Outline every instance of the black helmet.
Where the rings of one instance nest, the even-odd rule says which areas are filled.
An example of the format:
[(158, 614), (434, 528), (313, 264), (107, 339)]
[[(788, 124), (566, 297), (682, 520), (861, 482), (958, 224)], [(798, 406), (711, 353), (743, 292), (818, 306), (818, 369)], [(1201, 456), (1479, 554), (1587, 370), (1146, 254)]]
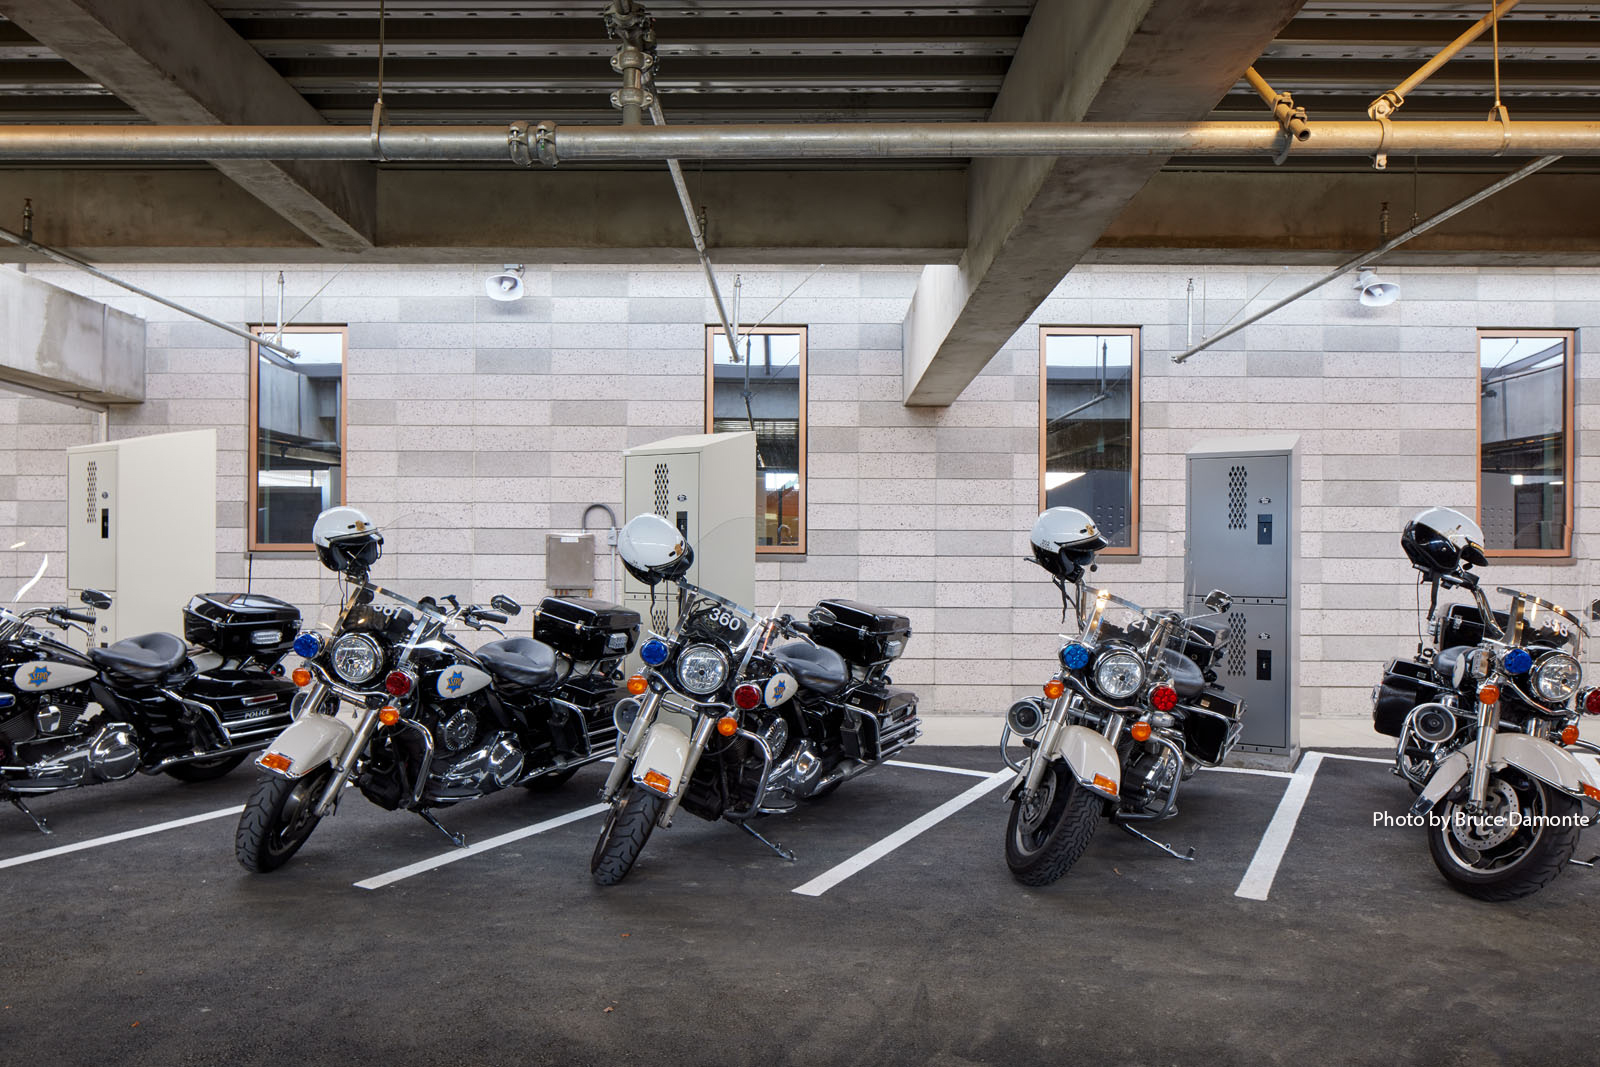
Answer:
[(1096, 552), (1108, 546), (1090, 516), (1074, 507), (1054, 507), (1043, 512), (1035, 522), (1030, 538), (1035, 560), (1053, 575), (1067, 581), (1076, 581), (1081, 575), (1082, 570), (1093, 563)]
[(312, 539), (320, 560), (327, 569), (362, 579), (381, 555), (383, 538), (377, 526), (361, 511), (353, 507), (342, 506), (322, 511), (314, 524)]
[(1401, 546), (1414, 567), (1428, 575), (1454, 574), (1467, 566), (1484, 566), (1487, 562), (1483, 547), (1484, 536), (1480, 527), (1461, 513), (1448, 508), (1434, 507), (1420, 512), (1403, 528)]

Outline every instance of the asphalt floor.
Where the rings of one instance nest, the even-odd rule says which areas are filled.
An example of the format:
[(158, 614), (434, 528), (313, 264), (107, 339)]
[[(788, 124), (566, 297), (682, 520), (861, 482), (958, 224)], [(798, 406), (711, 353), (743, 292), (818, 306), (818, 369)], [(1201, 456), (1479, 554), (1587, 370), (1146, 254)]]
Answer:
[[(1294, 779), (1269, 773), (1203, 772), (1185, 786), (1179, 815), (1150, 832), (1197, 857), (1184, 864), (1105, 824), (1068, 876), (1045, 890), (1015, 884), (1003, 862), (1004, 804), (993, 750), (911, 747), (902, 766), (884, 767), (759, 828), (798, 854), (790, 864), (731, 826), (684, 816), (653, 836), (631, 876), (613, 889), (593, 886), (586, 869), (601, 821), (591, 809), (606, 767), (592, 765), (554, 793), (513, 790), (439, 813), (472, 847), (463, 853), (415, 815), (378, 810), (353, 790), (289, 865), (269, 875), (247, 875), (232, 858), (236, 811), (254, 785), (253, 767), (197, 786), (144, 777), (36, 800), (55, 833), (46, 838), (10, 807), (1, 810), (0, 1047), (11, 1064), (804, 1064), (1529, 1063), (1592, 1063), (1600, 1056), (1592, 997), (1600, 939), (1600, 873), (1573, 866), (1543, 892), (1515, 904), (1483, 904), (1451, 891), (1433, 868), (1422, 829), (1373, 826), (1375, 813), (1403, 814), (1412, 795), (1381, 763), (1330, 755), (1318, 764), (1279, 862), (1263, 873), (1263, 842)], [(1600, 852), (1600, 833), (1589, 830), (1578, 855)]]

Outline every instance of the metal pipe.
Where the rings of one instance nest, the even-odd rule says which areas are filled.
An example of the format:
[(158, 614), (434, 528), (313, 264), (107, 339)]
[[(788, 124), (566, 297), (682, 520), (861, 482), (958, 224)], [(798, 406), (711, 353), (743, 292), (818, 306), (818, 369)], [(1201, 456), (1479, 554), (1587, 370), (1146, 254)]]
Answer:
[[(79, 393), (56, 392), (3, 379), (0, 379), (0, 391), (14, 392), (25, 396), (62, 403), (98, 414), (103, 422), (109, 410), (107, 404), (83, 398)], [(101, 441), (107, 439), (102, 430)]]
[(1476, 22), (1416, 71), (1393, 89), (1376, 98), (1369, 107), (1368, 113), (1374, 118), (1383, 118), (1393, 114), (1404, 102), (1405, 97), (1468, 45), (1477, 39), (1484, 31), (1497, 23), (1498, 19), (1516, 6), (1519, 0), (1503, 0), (1491, 8), (1490, 13)]
[(1272, 111), (1274, 119), (1286, 133), (1297, 141), (1304, 141), (1311, 135), (1304, 108), (1296, 108), (1291, 93), (1278, 93), (1251, 65), (1245, 72), (1247, 81)]
[[(668, 158), (666, 162), (683, 211), (690, 234), (713, 297), (719, 318), (731, 349), (736, 352), (737, 333), (727, 311), (712, 267), (704, 234), (700, 227), (679, 161), (675, 158)], [(649, 107), (653, 123), (657, 127), (666, 127), (663, 110), (652, 92)]]
[(1374, 249), (1350, 258), (1321, 277), (1261, 311), (1207, 338), (1173, 358), (1173, 363), (1182, 363), (1195, 353), (1203, 350), (1317, 289), (1352, 269), (1376, 259), (1508, 187), (1557, 161), (1558, 155), (1537, 160), (1411, 228)]
[[(541, 126), (539, 159), (578, 163), (599, 160), (734, 159), (964, 158), (1010, 156), (1184, 156), (1274, 154), (1280, 145), (1281, 128), (1273, 122), (1207, 122), (1199, 123), (877, 123), (640, 127)], [(243, 126), (0, 126), (0, 161), (200, 161), (218, 159), (287, 159), (377, 161), (367, 127)], [(1424, 155), (1600, 156), (1600, 121), (1548, 121), (1502, 124), (1477, 121), (1418, 121), (1384, 125), (1364, 121), (1319, 123), (1296, 149), (1296, 155), (1359, 156), (1379, 152)], [(394, 162), (506, 162), (529, 158), (524, 136), (533, 127), (407, 126), (385, 128), (382, 155)]]
[(84, 272), (253, 343), (291, 359), (299, 359), (299, 353), (256, 335), (232, 326), (109, 274), (84, 261), (63, 252), (38, 243), (6, 229), (0, 227), (0, 238), (58, 262)]

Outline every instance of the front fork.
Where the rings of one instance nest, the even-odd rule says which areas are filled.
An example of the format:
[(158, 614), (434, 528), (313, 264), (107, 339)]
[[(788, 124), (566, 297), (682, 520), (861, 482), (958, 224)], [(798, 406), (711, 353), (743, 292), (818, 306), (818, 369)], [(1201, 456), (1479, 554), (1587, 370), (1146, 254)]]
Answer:
[[(1026, 798), (1039, 788), (1047, 766), (1053, 761), (1061, 733), (1067, 722), (1067, 714), (1078, 697), (1069, 690), (1056, 699), (1050, 707), (1046, 726), (1040, 735), (1039, 744), (1030, 761), (1022, 789), (1018, 796)], [(1100, 732), (1115, 749), (1125, 721), (1124, 716), (1117, 714), (1108, 714)]]
[(1468, 809), (1479, 813), (1484, 809), (1494, 740), (1498, 730), (1499, 716), (1499, 703), (1487, 704), (1480, 701), (1477, 707), (1479, 726), (1476, 745), (1473, 755), (1469, 788)]
[[(353, 772), (357, 761), (367, 745), (378, 724), (378, 716), (381, 709), (368, 707), (360, 721), (351, 741), (334, 766), (334, 773), (317, 802), (313, 813), (319, 818), (331, 814), (341, 793)], [(313, 709), (320, 708), (322, 694), (319, 690), (306, 706)]]
[(652, 691), (643, 701), (628, 734), (617, 749), (612, 768), (600, 795), (601, 801), (610, 803), (614, 799), (628, 777), (633, 763), (661, 699), (661, 693)]

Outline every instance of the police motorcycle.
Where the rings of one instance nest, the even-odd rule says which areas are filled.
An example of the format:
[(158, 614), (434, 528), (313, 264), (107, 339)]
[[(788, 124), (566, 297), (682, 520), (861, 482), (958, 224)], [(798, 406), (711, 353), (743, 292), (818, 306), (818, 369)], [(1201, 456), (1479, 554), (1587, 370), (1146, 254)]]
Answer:
[[(499, 594), (486, 606), (461, 606), (454, 596), (413, 600), (371, 581), (371, 569), (382, 554), (383, 532), (356, 508), (340, 507), (323, 512), (313, 526), (313, 542), (323, 565), (340, 577), (341, 594), (325, 628), (302, 632), (293, 649), (305, 662), (293, 671), (301, 713), (256, 762), (266, 772), (241, 815), (235, 839), (237, 860), (252, 873), (272, 871), (294, 856), (324, 816), (333, 814), (348, 782), (384, 810), (413, 810), (458, 846), (466, 839), (444, 828), (432, 811), (518, 785), (539, 790), (557, 787), (584, 765), (613, 754), (616, 735), (610, 708), (620, 694), (620, 662), (638, 639), (639, 616), (616, 605), (580, 598), (544, 598), (531, 637), (506, 637), (500, 627), (522, 611), (520, 603)], [(500, 638), (471, 650), (450, 630), (458, 626), (500, 634)]]
[[(1397, 739), (1394, 771), (1418, 794), (1410, 815), (1426, 820), (1431, 856), (1443, 876), (1457, 890), (1482, 900), (1505, 901), (1529, 895), (1549, 884), (1573, 857), (1584, 821), (1584, 801), (1600, 804), (1600, 749), (1578, 737), (1579, 712), (1600, 714), (1600, 689), (1580, 689), (1586, 628), (1574, 614), (1533, 594), (1502, 587), (1496, 591), (1510, 598), (1505, 610), (1494, 610), (1471, 567), (1487, 565), (1482, 529), (1460, 512), (1438, 507), (1420, 511), (1402, 531), (1401, 547), (1431, 592), (1427, 619), (1433, 646), (1419, 642), (1415, 658), (1391, 660), (1373, 694), (1374, 729)], [(1439, 614), (1439, 589), (1465, 589), (1474, 602), (1451, 604)]]
[(750, 823), (758, 816), (792, 811), (801, 800), (819, 799), (913, 743), (921, 731), (915, 693), (892, 686), (887, 671), (910, 637), (909, 619), (848, 600), (821, 600), (807, 621), (765, 617), (683, 579), (693, 561), (693, 549), (667, 520), (648, 514), (631, 519), (619, 533), (618, 552), (629, 572), (653, 590), (665, 581), (679, 588), (679, 619), (667, 634), (651, 634), (639, 649), (645, 669), (627, 680), (629, 696), (615, 706), (616, 723), (622, 742), (600, 798), (611, 805), (589, 866), (596, 883), (612, 886), (626, 877), (655, 828), (669, 826), (680, 808), (709, 821), (728, 820), (788, 861), (795, 854), (761, 835)]
[[(112, 599), (95, 589), (84, 590), (80, 597), (88, 612), (60, 605), (18, 611), (17, 604), (44, 574), (48, 556), (8, 608), (0, 608), (0, 796), (30, 818), (41, 832), (50, 833), (46, 822), (29, 808), (24, 798), (145, 774), (163, 773), (189, 783), (226, 775), (289, 723), (294, 690), (279, 664), (301, 626), (298, 609), (274, 598), (244, 593), (213, 593), (193, 596), (183, 610), (185, 640), (168, 633), (149, 633), (93, 647), (94, 611), (110, 608)], [(67, 630), (81, 631), (88, 640), (88, 651), (80, 652), (63, 638)]]
[[(1063, 877), (1085, 851), (1102, 817), (1179, 860), (1193, 860), (1194, 849), (1181, 853), (1145, 834), (1137, 825), (1175, 816), (1180, 786), (1200, 768), (1221, 765), (1240, 738), (1246, 704), (1216, 685), (1220, 635), (1196, 620), (1229, 611), (1232, 599), (1217, 589), (1204, 598), (1208, 612), (1186, 617), (1177, 612), (1148, 610), (1104, 590), (1086, 590), (1085, 575), (1106, 543), (1086, 513), (1058, 506), (1041, 513), (1031, 532), (1032, 560), (1048, 572), (1077, 619), (1079, 632), (1067, 638), (1059, 652), (1061, 669), (1043, 686), (1044, 696), (1021, 699), (1008, 710), (1000, 752), (1018, 777), (1006, 795), (1012, 807), (1006, 830), (1006, 861), (1015, 879), (1027, 885), (1046, 886)], [(1014, 760), (1010, 744), (1019, 738), (1028, 755)]]

